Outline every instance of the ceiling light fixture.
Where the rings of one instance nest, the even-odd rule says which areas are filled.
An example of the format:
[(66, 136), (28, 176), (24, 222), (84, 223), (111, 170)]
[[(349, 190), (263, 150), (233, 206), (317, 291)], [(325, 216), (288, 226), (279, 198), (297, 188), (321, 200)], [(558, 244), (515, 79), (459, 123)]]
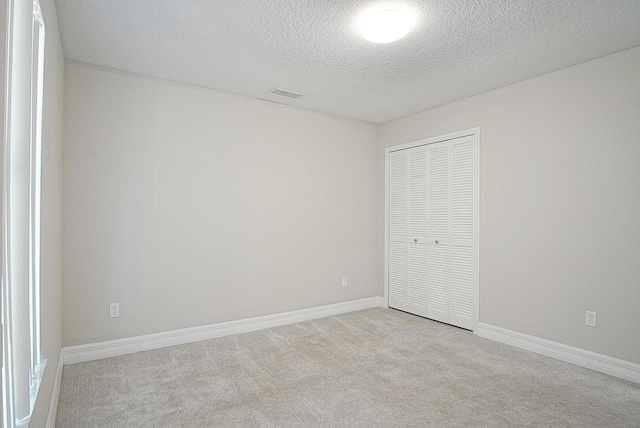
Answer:
[(368, 40), (375, 43), (388, 43), (396, 41), (406, 36), (410, 29), (411, 25), (411, 20), (406, 14), (397, 10), (385, 9), (373, 13), (363, 18), (360, 25), (362, 35)]

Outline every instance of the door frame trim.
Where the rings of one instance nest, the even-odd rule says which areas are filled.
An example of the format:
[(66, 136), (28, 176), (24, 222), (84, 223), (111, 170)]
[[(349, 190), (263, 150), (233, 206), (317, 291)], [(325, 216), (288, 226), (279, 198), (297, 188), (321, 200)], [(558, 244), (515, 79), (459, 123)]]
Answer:
[(384, 304), (387, 309), (389, 306), (389, 285), (388, 281), (389, 269), (389, 178), (389, 156), (391, 152), (409, 149), (420, 146), (442, 142), (462, 137), (470, 136), (473, 137), (477, 153), (476, 168), (474, 180), (474, 190), (477, 206), (475, 221), (476, 225), (475, 236), (476, 245), (474, 257), (474, 262), (476, 266), (475, 273), (475, 280), (476, 284), (475, 293), (475, 310), (473, 324), (474, 326), (473, 331), (477, 336), (479, 325), (479, 309), (480, 279), (479, 275), (480, 271), (479, 261), (480, 247), (480, 169), (481, 165), (480, 158), (480, 127), (465, 130), (410, 142), (392, 146), (385, 148), (385, 201), (384, 234)]

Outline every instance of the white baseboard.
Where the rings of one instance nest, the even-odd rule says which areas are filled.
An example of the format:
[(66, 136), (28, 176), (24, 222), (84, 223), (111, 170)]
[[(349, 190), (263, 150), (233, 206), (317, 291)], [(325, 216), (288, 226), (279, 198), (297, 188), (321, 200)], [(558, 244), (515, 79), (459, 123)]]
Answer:
[(56, 420), (60, 394), (61, 380), (62, 376), (64, 359), (63, 350), (61, 349), (59, 357), (54, 385), (50, 404), (47, 418), (45, 428), (55, 428)]
[(578, 348), (524, 334), (482, 323), (480, 323), (477, 332), (478, 336), (506, 344), (560, 360), (640, 384), (640, 365)]
[(373, 297), (353, 301), (277, 314), (189, 328), (89, 344), (65, 347), (62, 350), (64, 358), (64, 364), (70, 364), (95, 360), (149, 350), (178, 345), (248, 332), (351, 312), (374, 307), (381, 307), (385, 304), (383, 297)]

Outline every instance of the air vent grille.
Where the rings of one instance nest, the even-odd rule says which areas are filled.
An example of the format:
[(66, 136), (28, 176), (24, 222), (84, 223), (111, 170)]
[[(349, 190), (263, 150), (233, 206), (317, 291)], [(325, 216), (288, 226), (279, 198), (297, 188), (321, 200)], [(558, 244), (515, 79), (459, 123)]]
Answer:
[(270, 92), (271, 94), (288, 98), (295, 99), (302, 97), (304, 94), (297, 93), (283, 89), (279, 88), (273, 88)]

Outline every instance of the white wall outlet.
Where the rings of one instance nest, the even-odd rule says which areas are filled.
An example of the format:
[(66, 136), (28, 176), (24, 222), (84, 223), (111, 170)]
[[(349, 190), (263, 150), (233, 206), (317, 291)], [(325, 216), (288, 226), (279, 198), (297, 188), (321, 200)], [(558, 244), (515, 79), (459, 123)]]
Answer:
[(119, 303), (114, 303), (110, 304), (110, 310), (109, 314), (110, 318), (117, 317), (119, 317)]
[(588, 326), (592, 327), (596, 327), (597, 321), (597, 316), (596, 312), (588, 311), (586, 311), (586, 319), (585, 324)]
[(348, 285), (347, 277), (343, 277), (342, 280), (342, 286), (345, 287)]

